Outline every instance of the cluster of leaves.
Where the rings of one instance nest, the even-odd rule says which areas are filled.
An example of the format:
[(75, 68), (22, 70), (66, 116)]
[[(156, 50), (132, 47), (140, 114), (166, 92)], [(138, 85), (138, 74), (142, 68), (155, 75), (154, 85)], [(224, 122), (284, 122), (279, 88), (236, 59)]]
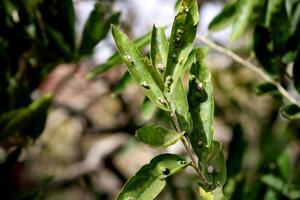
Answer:
[[(4, 0), (0, 2), (0, 64), (0, 97), (1, 101), (0, 108), (0, 143), (1, 147), (8, 150), (12, 147), (18, 147), (15, 151), (10, 154), (14, 157), (14, 163), (8, 156), (6, 160), (1, 166), (7, 166), (9, 161), (11, 167), (17, 160), (18, 154), (14, 153), (27, 145), (41, 134), (44, 128), (48, 110), (53, 95), (49, 93), (34, 100), (31, 98), (33, 93), (45, 78), (58, 63), (77, 63), (81, 57), (89, 55), (97, 44), (106, 37), (110, 29), (110, 24), (118, 22), (120, 13), (112, 13), (109, 4), (105, 4), (101, 2), (96, 3), (85, 24), (80, 43), (76, 45), (75, 25), (76, 21), (73, 0), (67, 0), (62, 1), (56, 0), (43, 1), (39, 0), (28, 1), (24, 0), (20, 1), (14, 1)], [(3, 176), (1, 176), (1, 191), (5, 191), (8, 193), (13, 190), (13, 186), (7, 185), (10, 167), (1, 167)]]
[[(131, 178), (130, 178), (116, 199), (154, 199), (162, 190), (166, 184), (166, 178), (174, 174), (182, 171), (189, 165), (194, 167), (199, 176), (199, 181), (200, 195), (209, 199), (218, 198), (222, 198), (222, 187), (226, 179), (226, 168), (221, 143), (217, 141), (213, 141), (213, 128), (214, 108), (213, 91), (210, 72), (204, 62), (205, 54), (202, 48), (194, 49), (193, 42), (195, 38), (197, 26), (199, 21), (198, 6), (196, 0), (184, 0), (179, 3), (176, 10), (176, 15), (173, 24), (170, 38), (168, 40), (165, 33), (164, 28), (158, 28), (154, 26), (151, 35), (151, 46), (149, 56), (143, 56), (136, 45), (122, 32), (114, 26), (112, 26), (112, 33), (120, 55), (127, 66), (130, 75), (141, 87), (147, 97), (154, 106), (169, 113), (174, 125), (174, 131), (161, 126), (148, 125), (136, 131), (136, 135), (139, 140), (153, 147), (165, 147), (173, 144), (181, 140), (192, 158), (191, 152), (190, 143), (198, 159), (198, 163), (194, 163), (194, 158), (190, 163), (180, 156), (172, 154), (163, 154), (156, 157), (148, 164), (144, 166)], [(189, 74), (189, 90), (187, 94), (183, 84), (183, 75)]]
[[(247, 148), (246, 141), (243, 135), (243, 127), (239, 125), (234, 128), (233, 138), (230, 145), (227, 163), (228, 180), (225, 186), (225, 193), (228, 199), (299, 199), (300, 195), (299, 180), (294, 177), (299, 177), (299, 155), (292, 156), (293, 141), (297, 141), (297, 126), (297, 120), (299, 120), (300, 112), (299, 104), (295, 103), (286, 105), (282, 107), (282, 100), (281, 95), (276, 86), (268, 82), (257, 85), (257, 95), (270, 94), (275, 96), (272, 109), (268, 119), (261, 125), (261, 137), (259, 153), (259, 161), (257, 169), (254, 173), (256, 177), (250, 177), (250, 172), (245, 172), (242, 167), (243, 161), (243, 157)], [(288, 0), (248, 1), (238, 0), (225, 5), (224, 9), (213, 19), (209, 26), (211, 31), (217, 31), (222, 29), (231, 24), (232, 28), (231, 40), (237, 40), (245, 32), (247, 27), (253, 27), (253, 50), (258, 61), (261, 65), (266, 73), (285, 88), (292, 88), (299, 92), (299, 54), (300, 44), (298, 39), (300, 24), (300, 1)], [(282, 115), (291, 121), (283, 131), (274, 125), (278, 123), (277, 114), (279, 106)], [(289, 75), (289, 67), (292, 66), (292, 75)]]
[[(300, 95), (300, 72), (299, 68), (300, 50), (299, 34), (300, 28), (300, 2), (296, 0), (256, 0), (250, 1), (242, 0), (238, 0), (227, 4), (221, 12), (212, 21), (209, 25), (209, 29), (212, 31), (217, 31), (222, 29), (231, 24), (232, 25), (231, 38), (234, 41), (241, 37), (250, 25), (254, 25), (253, 38), (253, 49), (257, 59), (266, 72), (270, 74), (274, 79), (284, 86), (288, 86), (292, 82), (295, 88)], [(283, 116), (289, 119), (300, 119), (300, 105), (295, 103), (284, 106), (282, 109)], [(278, 94), (277, 88), (271, 83), (268, 82), (260, 84), (257, 88), (258, 94), (265, 94), (267, 93)], [(292, 77), (288, 74), (288, 66), (293, 63)]]

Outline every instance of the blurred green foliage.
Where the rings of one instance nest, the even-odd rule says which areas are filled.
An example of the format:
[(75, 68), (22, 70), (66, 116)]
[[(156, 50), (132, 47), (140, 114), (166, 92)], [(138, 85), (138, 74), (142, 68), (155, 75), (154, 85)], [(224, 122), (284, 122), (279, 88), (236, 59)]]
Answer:
[[(10, 152), (5, 162), (1, 164), (1, 179), (0, 181), (1, 199), (34, 199), (40, 197), (39, 192), (34, 189), (26, 195), (20, 193), (18, 197), (14, 192), (18, 191), (17, 185), (11, 184), (11, 176), (13, 163), (17, 163), (18, 157), (22, 149), (37, 139), (44, 129), (48, 110), (51, 104), (53, 94), (49, 93), (42, 96), (36, 99), (32, 98), (33, 94), (51, 71), (60, 63), (78, 63), (81, 57), (89, 55), (93, 52), (94, 47), (103, 39), (107, 36), (109, 29), (111, 23), (117, 24), (120, 14), (111, 12), (111, 4), (99, 2), (95, 3), (95, 7), (91, 13), (85, 25), (80, 43), (77, 44), (75, 29), (76, 19), (74, 8), (74, 4), (72, 0), (12, 0), (4, 0), (0, 2), (0, 116), (0, 143), (1, 147)], [(12, 153), (10, 148), (17, 148), (17, 155), (15, 149)]]

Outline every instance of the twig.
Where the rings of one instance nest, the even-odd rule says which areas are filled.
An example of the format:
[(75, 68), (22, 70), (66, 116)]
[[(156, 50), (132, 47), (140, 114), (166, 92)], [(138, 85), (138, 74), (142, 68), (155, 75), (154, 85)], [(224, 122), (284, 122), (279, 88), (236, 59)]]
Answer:
[[(193, 155), (192, 150), (191, 150), (188, 142), (185, 136), (184, 135), (181, 137), (181, 141), (187, 153), (191, 160), (191, 165), (197, 173), (201, 181), (204, 181), (202, 182), (207, 183), (207, 181), (205, 177), (199, 168), (196, 163), (197, 163)], [(170, 115), (171, 117), (176, 130), (178, 133), (182, 133), (183, 132), (179, 124), (179, 122), (175, 112), (172, 109), (169, 101), (167, 101), (167, 104), (170, 111)]]
[(197, 39), (198, 39), (205, 44), (211, 48), (215, 50), (228, 56), (237, 62), (243, 65), (260, 76), (261, 78), (270, 83), (274, 85), (282, 95), (285, 98), (290, 102), (299, 106), (300, 106), (300, 102), (290, 95), (290, 94), (283, 86), (268, 75), (264, 70), (248, 61), (242, 58), (232, 51), (216, 44), (212, 41), (210, 40), (206, 37), (201, 35), (197, 35)]

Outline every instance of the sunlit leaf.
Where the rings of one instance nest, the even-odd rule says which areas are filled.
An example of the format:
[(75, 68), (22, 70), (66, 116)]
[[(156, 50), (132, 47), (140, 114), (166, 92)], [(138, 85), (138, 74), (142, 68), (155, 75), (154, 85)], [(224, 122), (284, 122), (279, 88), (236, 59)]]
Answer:
[[(88, 79), (92, 79), (101, 74), (112, 68), (117, 66), (117, 65), (122, 63), (122, 59), (119, 53), (117, 52), (116, 52), (103, 64), (96, 66), (92, 71), (87, 74), (86, 78)], [(150, 42), (151, 34), (152, 33), (147, 33), (147, 34), (141, 37), (134, 41), (135, 46), (141, 50), (143, 48)]]
[(175, 83), (181, 75), (184, 65), (189, 55), (192, 50), (192, 45), (195, 37), (198, 21), (199, 23), (199, 16), (197, 2), (194, 0), (189, 0), (185, 1), (181, 1), (180, 5), (177, 11), (173, 24), (170, 38), (169, 45), (167, 64), (166, 70), (164, 74), (164, 81), (167, 77), (172, 76), (173, 82)]
[(226, 200), (225, 196), (224, 196), (222, 191), (222, 187), (218, 187), (212, 191), (206, 191), (201, 187), (199, 187), (199, 192), (201, 199), (206, 200)]
[(127, 66), (129, 72), (135, 81), (143, 88), (145, 93), (149, 99), (162, 109), (167, 110), (167, 101), (165, 98), (163, 91), (163, 84), (160, 76), (155, 68), (147, 57), (143, 57), (138, 49), (134, 44), (125, 34), (120, 31), (112, 24), (112, 33), (117, 46), (118, 50), (120, 54)]
[(169, 93), (169, 97), (171, 100), (171, 107), (173, 111), (174, 111), (178, 118), (180, 126), (187, 132), (190, 132), (191, 126), (191, 116), (189, 112), (189, 108), (187, 98), (187, 96), (181, 80), (182, 79), (178, 79), (173, 90), (172, 89), (170, 95)]
[(193, 130), (190, 136), (191, 142), (194, 149), (197, 155), (201, 153), (201, 149), (197, 143), (202, 142), (205, 146), (210, 147), (212, 142), (213, 130), (214, 107), (213, 90), (211, 79), (211, 75), (204, 61), (204, 54), (203, 49), (198, 49), (196, 55), (197, 63), (192, 66), (190, 74), (191, 74), (189, 86), (188, 98), (189, 108), (192, 117), (193, 123)]
[(136, 132), (136, 136), (138, 140), (142, 141), (144, 143), (154, 147), (166, 147), (171, 145), (177, 142), (182, 137), (183, 133), (181, 134), (180, 134), (175, 131), (170, 130), (160, 126), (151, 125), (147, 125), (149, 126), (146, 126), (137, 130)]
[(163, 72), (166, 67), (167, 63), (168, 49), (168, 41), (166, 37), (164, 28), (157, 28), (154, 26), (153, 26), (151, 38), (151, 58), (152, 62), (155, 66), (160, 72)]
[(122, 190), (118, 195), (117, 200), (152, 200), (162, 191), (166, 184), (166, 178), (174, 174), (181, 172), (185, 168), (186, 168), (188, 164), (185, 159), (178, 155), (170, 154), (162, 154), (152, 159), (150, 163), (144, 166), (131, 178), (128, 181), (125, 185)]
[(193, 49), (190, 53), (185, 63), (183, 68), (183, 72), (182, 75), (186, 74), (185, 73), (185, 72), (189, 72), (193, 63), (196, 62), (196, 49)]
[(237, 4), (236, 3), (232, 3), (224, 6), (223, 10), (210, 22), (209, 27), (208, 27), (210, 31), (218, 31), (224, 28), (230, 24), (233, 20), (236, 14), (237, 14), (236, 11)]
[(231, 36), (230, 37), (232, 41), (234, 41), (240, 38), (245, 31), (250, 22), (251, 18), (251, 16), (256, 5), (259, 1), (260, 0), (250, 0), (252, 1), (246, 0), (238, 0), (237, 5), (237, 14), (233, 23), (232, 28)]

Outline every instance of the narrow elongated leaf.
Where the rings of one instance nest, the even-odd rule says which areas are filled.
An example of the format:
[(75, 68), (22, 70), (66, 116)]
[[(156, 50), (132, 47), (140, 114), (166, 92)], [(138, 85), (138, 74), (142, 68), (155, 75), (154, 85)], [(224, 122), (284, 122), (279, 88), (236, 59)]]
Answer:
[(237, 14), (233, 23), (231, 35), (231, 40), (234, 41), (240, 38), (241, 36), (245, 31), (247, 27), (250, 22), (251, 16), (253, 14), (253, 10), (258, 2), (260, 1), (258, 0), (250, 0), (252, 1), (246, 0), (238, 0), (237, 5), (237, 10), (238, 16)]
[(294, 85), (299, 94), (300, 94), (300, 50), (298, 50), (297, 53), (293, 66), (293, 77)]
[[(47, 26), (61, 34), (65, 44), (69, 46), (67, 47), (72, 50), (72, 53), (75, 48), (75, 13), (73, 0), (65, 0), (63, 1), (47, 1), (39, 2), (39, 8), (41, 8), (36, 11), (40, 12), (42, 19), (43, 23)], [(28, 4), (27, 2), (25, 3), (24, 1), (24, 4)], [(35, 1), (31, 1), (30, 3), (34, 2)]]
[(292, 163), (291, 150), (288, 146), (281, 154), (278, 158), (277, 161), (278, 168), (281, 174), (281, 177), (286, 181), (288, 181), (288, 179), (291, 173), (291, 165)]
[(224, 155), (222, 151), (222, 146), (221, 142), (217, 141), (213, 141), (211, 148), (207, 149), (204, 150), (203, 157), (202, 156), (203, 162), (199, 164), (202, 165), (203, 170), (205, 173), (207, 178), (213, 185), (215, 187), (224, 185), (226, 180), (226, 165)]
[(190, 53), (185, 63), (183, 68), (183, 72), (182, 75), (186, 74), (185, 73), (185, 72), (189, 72), (191, 68), (192, 64), (196, 62), (196, 49), (193, 49)]
[(290, 120), (299, 120), (300, 118), (300, 107), (294, 104), (290, 104), (286, 106), (282, 108), (281, 107), (281, 111), (280, 109), (282, 115), (286, 118)]
[(86, 55), (92, 53), (93, 48), (104, 38), (105, 38), (110, 29), (110, 23), (114, 24), (118, 21), (120, 14), (121, 13), (114, 13), (110, 16), (106, 18), (105, 13), (106, 12), (105, 8), (101, 2), (99, 2), (95, 4), (95, 8), (94, 9), (90, 14), (85, 24), (82, 37), (81, 42), (79, 49), (79, 55)]
[(276, 176), (269, 174), (271, 175), (266, 175), (262, 176), (261, 181), (262, 179), (262, 182), (271, 187), (277, 190), (282, 191), (284, 186), (284, 184), (283, 180), (279, 179), (281, 178), (275, 177)]
[(171, 100), (171, 107), (177, 116), (179, 120), (179, 125), (180, 123), (181, 128), (187, 132), (190, 132), (192, 124), (191, 120), (191, 116), (189, 112), (189, 108), (187, 98), (187, 96), (181, 80), (180, 77), (175, 84), (175, 86), (171, 93), (169, 97)]
[(235, 17), (237, 13), (236, 10), (237, 5), (236, 3), (232, 3), (224, 6), (223, 10), (210, 22), (209, 27), (208, 27), (210, 31), (218, 31), (224, 28), (230, 24), (233, 20)]
[[(273, 3), (276, 4), (271, 13), (271, 16), (268, 21), (267, 16), (266, 17), (266, 22), (265, 24), (271, 34), (271, 36), (273, 43), (273, 52), (276, 54), (283, 55), (288, 52), (286, 47), (288, 42), (288, 49), (291, 50), (296, 50), (297, 48), (297, 44), (299, 44), (297, 37), (298, 36), (291, 36), (292, 29), (292, 25), (288, 17), (284, 7), (284, 3), (283, 0), (280, 1), (282, 2), (268, 1), (268, 6)], [(280, 26), (277, 25), (280, 24)]]
[(188, 100), (189, 106), (189, 110), (191, 114), (193, 122), (193, 130), (190, 136), (191, 142), (194, 149), (197, 155), (201, 155), (201, 149), (199, 145), (198, 146), (199, 142), (208, 147), (210, 147), (212, 142), (213, 132), (214, 103), (213, 96), (213, 89), (211, 81), (211, 76), (209, 71), (204, 61), (204, 53), (202, 49), (198, 49), (196, 54), (197, 62), (192, 66), (190, 74), (191, 74), (191, 79), (189, 85)]
[(300, 190), (299, 186), (294, 186), (287, 183), (278, 177), (275, 176), (271, 174), (266, 174), (268, 175), (264, 175), (261, 177), (261, 181), (268, 186), (274, 189), (284, 195), (290, 199), (299, 199), (300, 197)]
[(239, 173), (241, 168), (244, 156), (245, 150), (246, 152), (247, 145), (246, 141), (244, 137), (244, 134), (242, 126), (240, 124), (236, 124), (233, 128), (233, 135), (229, 146), (227, 162), (226, 161), (227, 173), (227, 179), (233, 178), (235, 176)]
[(269, 26), (271, 22), (271, 19), (274, 13), (278, 12), (278, 9), (279, 11), (281, 5), (283, 2), (283, 0), (268, 0), (267, 10), (266, 15), (265, 22), (266, 26)]
[(152, 159), (150, 163), (144, 166), (127, 182), (118, 196), (116, 200), (151, 200), (155, 198), (163, 189), (165, 187), (166, 183), (165, 179), (170, 176), (177, 173), (181, 172), (185, 168), (186, 168), (188, 164), (185, 159), (178, 155), (172, 154), (162, 154)]
[(192, 45), (195, 37), (198, 21), (199, 23), (199, 16), (197, 2), (194, 0), (187, 0), (185, 1), (181, 1), (180, 5), (178, 9), (173, 23), (170, 40), (169, 45), (168, 57), (166, 70), (164, 76), (164, 81), (168, 76), (172, 76), (173, 82), (176, 83), (177, 79), (180, 77), (182, 69), (187, 59), (189, 54), (192, 50)]
[(132, 78), (128, 72), (125, 72), (124, 74), (119, 81), (112, 89), (111, 96), (114, 97), (118, 96), (125, 88), (135, 82), (133, 80)]
[(159, 71), (163, 72), (166, 67), (167, 63), (168, 49), (168, 41), (166, 37), (164, 28), (157, 28), (154, 26), (153, 25), (151, 40), (151, 58), (152, 62)]
[(273, 74), (277, 73), (278, 69), (276, 67), (277, 65), (272, 64), (273, 53), (272, 49), (269, 48), (274, 44), (272, 42), (271, 35), (266, 27), (263, 26), (259, 24), (255, 26), (253, 37), (253, 47), (255, 54), (256, 57), (260, 63), (264, 68), (266, 70), (270, 73)]
[(25, 136), (29, 136), (33, 139), (36, 139), (43, 130), (47, 114), (48, 109), (52, 98), (52, 94), (48, 94), (41, 97), (35, 101), (31, 103), (28, 107), (22, 108), (5, 113), (0, 116), (0, 140), (1, 140), (19, 131)]
[(45, 26), (49, 41), (49, 45), (53, 46), (57, 51), (61, 53), (66, 57), (70, 57), (71, 53), (72, 53), (70, 47), (64, 37), (62, 33), (58, 31), (57, 31), (49, 26)]
[[(96, 66), (92, 71), (87, 74), (86, 78), (88, 79), (92, 79), (99, 75), (116, 66), (122, 63), (122, 59), (119, 53), (117, 52), (116, 52), (109, 58), (108, 59), (106, 63)], [(147, 33), (147, 34), (141, 37), (134, 41), (134, 43), (139, 50), (140, 48), (140, 50), (146, 46), (150, 41), (151, 37), (151, 33)]]
[(182, 137), (183, 133), (181, 134), (180, 134), (176, 132), (165, 128), (160, 126), (151, 125), (147, 125), (149, 126), (146, 126), (137, 130), (136, 132), (136, 136), (138, 140), (142, 141), (144, 143), (154, 147), (166, 147), (171, 145), (175, 143)]
[(278, 91), (277, 87), (272, 84), (268, 82), (266, 82), (261, 84), (260, 84), (256, 87), (255, 92), (258, 95), (273, 94), (281, 94)]
[(130, 73), (134, 80), (136, 80), (144, 90), (145, 94), (147, 95), (149, 99), (161, 108), (165, 110), (168, 110), (167, 106), (167, 102), (164, 95), (163, 90), (163, 86), (161, 78), (156, 70), (147, 57), (143, 58), (140, 52), (133, 42), (129, 40), (129, 39), (125, 34), (120, 31), (112, 24), (112, 33), (117, 46), (119, 52), (121, 56), (126, 64), (128, 68), (129, 73)]

